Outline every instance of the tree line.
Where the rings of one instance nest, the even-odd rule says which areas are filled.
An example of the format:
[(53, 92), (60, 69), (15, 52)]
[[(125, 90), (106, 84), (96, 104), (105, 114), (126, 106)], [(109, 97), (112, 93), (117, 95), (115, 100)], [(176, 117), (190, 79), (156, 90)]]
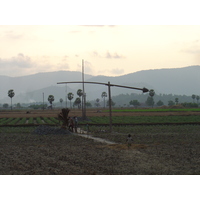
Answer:
[[(112, 106), (125, 107), (134, 106), (135, 108), (139, 106), (147, 106), (151, 107), (158, 106), (171, 106), (180, 104), (181, 105), (185, 107), (197, 107), (199, 106), (199, 102), (200, 96), (194, 94), (191, 96), (182, 95), (162, 94), (157, 95), (153, 89), (152, 89), (146, 94), (137, 94), (133, 93), (129, 94), (123, 94), (115, 96), (113, 96), (111, 100)], [(87, 101), (86, 103), (86, 107), (93, 107), (93, 105), (98, 108), (99, 107), (104, 107), (104, 108), (109, 106), (109, 101), (105, 99), (109, 96), (108, 95), (105, 91), (101, 93), (102, 102), (99, 97), (92, 101)], [(72, 103), (72, 99), (73, 100), (75, 95), (71, 92), (67, 93), (67, 98), (70, 102), (70, 108), (74, 107), (81, 108), (82, 99), (83, 95), (83, 91), (80, 89), (78, 89), (76, 94), (78, 95)], [(49, 105), (42, 103), (44, 104), (38, 105), (30, 105), (30, 108), (38, 109), (43, 108), (47, 108), (52, 109), (53, 107), (53, 103), (55, 100), (54, 95), (50, 94), (47, 99), (49, 103)], [(13, 109), (12, 102), (12, 100), (15, 95), (14, 89), (10, 89), (8, 92), (8, 98), (9, 96), (11, 100), (11, 104), (10, 106), (11, 110)], [(20, 103), (18, 103), (14, 105), (17, 109), (22, 107)], [(64, 100), (60, 97), (59, 102), (62, 108), (63, 106), (62, 104)], [(3, 108), (9, 108), (9, 106), (6, 102), (4, 105), (3, 103)]]
[[(194, 95), (194, 94), (191, 96), (182, 95), (162, 94), (157, 95), (154, 90), (150, 90), (148, 94), (133, 94), (133, 92), (130, 96), (129, 94), (123, 95), (119, 95), (114, 97), (115, 101), (120, 105), (121, 102), (125, 103), (122, 99), (126, 100), (126, 102), (125, 104), (121, 104), (121, 106), (127, 106), (131, 105), (135, 107), (142, 106), (147, 106), (151, 107), (158, 106), (166, 106), (181, 105), (185, 107), (198, 107), (199, 105), (199, 95)], [(192, 102), (190, 101), (193, 100)]]

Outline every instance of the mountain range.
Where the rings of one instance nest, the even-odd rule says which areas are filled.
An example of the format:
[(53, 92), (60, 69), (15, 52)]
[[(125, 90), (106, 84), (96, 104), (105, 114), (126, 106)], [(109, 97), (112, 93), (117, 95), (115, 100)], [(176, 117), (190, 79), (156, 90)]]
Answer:
[[(54, 95), (55, 99), (55, 102), (58, 102), (60, 98), (66, 99), (66, 94), (70, 92), (74, 93), (74, 99), (79, 96), (76, 95), (78, 89), (82, 89), (82, 84), (77, 83), (71, 84), (58, 84), (56, 83), (61, 82), (82, 81), (82, 73), (73, 71), (58, 71), (54, 72), (39, 73), (32, 75), (17, 77), (0, 76), (0, 103), (10, 103), (10, 99), (7, 94), (8, 94), (8, 90), (13, 89), (15, 93), (13, 100), (14, 103), (19, 103), (43, 102), (43, 92), (45, 102), (47, 102), (48, 95)], [(190, 67), (167, 69), (144, 70), (120, 76), (95, 76), (87, 74), (84, 75), (84, 80), (90, 82), (95, 82), (108, 83), (139, 88), (145, 87), (149, 89), (154, 89), (156, 94), (169, 94), (186, 95), (190, 96), (193, 94), (198, 95), (200, 94), (198, 86), (200, 81), (200, 66), (188, 66)], [(86, 100), (93, 100), (97, 98), (101, 98), (102, 92), (108, 92), (107, 86), (103, 85), (85, 84)], [(122, 88), (116, 87), (111, 87), (111, 95), (114, 96), (121, 94), (142, 93), (142, 91)]]

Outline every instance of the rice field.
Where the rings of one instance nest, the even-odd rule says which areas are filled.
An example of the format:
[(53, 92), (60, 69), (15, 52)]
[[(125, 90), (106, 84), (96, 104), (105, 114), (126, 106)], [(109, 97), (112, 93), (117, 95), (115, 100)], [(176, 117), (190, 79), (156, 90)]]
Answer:
[[(112, 121), (113, 125), (131, 125), (142, 124), (146, 125), (151, 124), (176, 124), (180, 123), (185, 124), (200, 124), (200, 115), (192, 115), (188, 116), (114, 116), (112, 117)], [(61, 124), (57, 118), (58, 117), (6, 117), (2, 117), (4, 118), (0, 118), (0, 126), (19, 126), (44, 125), (48, 125), (57, 126)], [(109, 125), (110, 119), (108, 116), (91, 116), (90, 118), (89, 116), (87, 121), (79, 121), (79, 125), (83, 125), (87, 124), (92, 126), (93, 125)]]

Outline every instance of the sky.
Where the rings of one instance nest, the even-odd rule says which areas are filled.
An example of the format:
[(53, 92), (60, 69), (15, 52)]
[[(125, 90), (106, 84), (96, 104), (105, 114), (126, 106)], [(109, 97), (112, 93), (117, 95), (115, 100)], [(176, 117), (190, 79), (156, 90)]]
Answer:
[[(174, 17), (170, 18), (170, 16), (177, 16), (176, 4), (171, 13), (168, 12), (169, 4), (166, 4), (163, 12), (167, 15), (165, 18), (161, 15), (162, 11), (161, 9), (153, 16), (153, 10), (149, 10), (141, 4), (137, 5), (143, 9), (142, 19), (136, 8), (131, 3), (132, 9), (128, 8), (119, 14), (115, 9), (114, 13), (115, 19), (109, 18), (113, 14), (106, 9), (105, 13), (101, 11), (101, 16), (96, 18), (93, 16), (95, 12), (92, 8), (82, 9), (83, 4), (77, 7), (76, 2), (72, 5), (78, 10), (69, 13), (69, 9), (66, 5), (61, 11), (56, 11), (52, 18), (51, 8), (55, 10), (54, 5), (51, 1), (48, 5), (51, 9), (47, 13), (51, 20), (47, 20), (42, 12), (35, 13), (36, 5), (31, 4), (32, 10), (25, 21), (28, 11), (21, 8), (21, 11), (13, 8), (14, 15), (4, 22), (0, 21), (0, 75), (13, 76), (21, 76), (43, 72), (47, 72), (64, 70), (75, 71), (82, 71), (82, 61), (84, 59), (85, 73), (95, 75), (118, 76), (143, 70), (169, 68), (179, 68), (194, 65), (200, 65), (200, 25), (192, 24), (188, 16), (182, 21), (176, 21)], [(180, 12), (179, 18), (184, 16), (188, 5), (182, 2), (183, 9)], [(70, 21), (66, 16), (66, 21), (59, 15), (65, 11), (70, 17)], [(101, 9), (106, 7), (99, 4), (96, 9), (97, 15)], [(115, 1), (118, 9), (122, 6)], [(130, 11), (135, 12), (131, 19)], [(157, 14), (163, 17), (160, 22)], [(48, 7), (42, 4), (40, 9)], [(193, 7), (192, 16), (194, 16), (195, 10)], [(113, 5), (107, 3), (109, 9)], [(9, 8), (9, 2), (4, 6)], [(159, 1), (153, 1), (161, 6)], [(27, 5), (26, 0), (21, 3)], [(152, 6), (146, 1), (147, 6)], [(88, 2), (94, 6), (92, 1)], [(176, 3), (178, 9), (180, 4)], [(190, 11), (186, 12), (191, 16)], [(130, 18), (123, 18), (122, 15)], [(21, 5), (19, 1), (16, 5)], [(106, 20), (102, 16), (106, 15)], [(4, 14), (9, 15), (6, 11)], [(95, 21), (91, 21), (94, 17)], [(151, 21), (147, 20), (151, 17)], [(69, 25), (63, 25), (64, 23)]]

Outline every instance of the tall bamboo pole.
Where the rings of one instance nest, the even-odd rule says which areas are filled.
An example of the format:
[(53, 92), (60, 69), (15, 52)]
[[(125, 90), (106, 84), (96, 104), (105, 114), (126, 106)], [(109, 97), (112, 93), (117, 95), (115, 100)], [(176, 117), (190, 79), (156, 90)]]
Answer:
[(82, 88), (83, 92), (82, 99), (82, 118), (85, 119), (86, 118), (85, 105), (85, 95), (84, 80), (84, 61), (82, 58)]
[(109, 103), (109, 117), (110, 115), (109, 120), (110, 131), (112, 134), (112, 102), (111, 95), (110, 82), (108, 82), (108, 89)]

